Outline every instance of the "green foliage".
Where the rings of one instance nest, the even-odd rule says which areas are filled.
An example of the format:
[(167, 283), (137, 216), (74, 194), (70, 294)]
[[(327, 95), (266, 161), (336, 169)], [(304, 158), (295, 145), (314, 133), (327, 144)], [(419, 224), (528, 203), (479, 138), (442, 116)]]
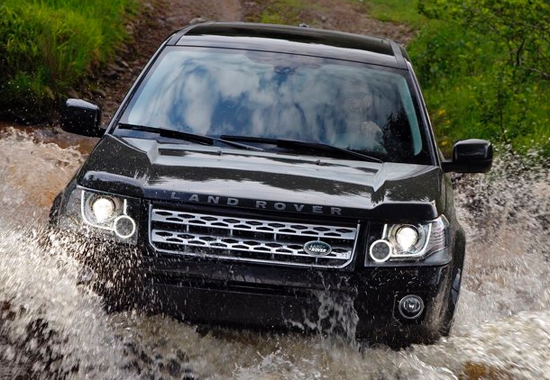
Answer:
[(550, 156), (550, 108), (547, 100), (550, 92), (550, 5), (544, 0), (421, 0), (419, 4), (420, 12), (433, 19), (421, 29), (419, 34), (408, 48), (424, 88), (428, 106), (431, 110), (436, 133), (443, 148), (449, 148), (454, 140), (470, 137), (488, 138), (495, 142), (510, 145), (514, 151), (526, 152), (533, 147)]
[(500, 49), (507, 52), (507, 64), (537, 74), (546, 79), (550, 79), (550, 3), (546, 0), (420, 0), (419, 7), (420, 12), (431, 18), (443, 20), (452, 20), (467, 29), (472, 30), (490, 40)]
[(124, 17), (135, 8), (136, 0), (5, 0), (0, 7), (0, 114), (7, 115), (23, 114), (30, 117), (50, 116), (52, 105), (71, 87), (81, 82), (94, 67), (111, 58), (117, 45), (125, 38)]

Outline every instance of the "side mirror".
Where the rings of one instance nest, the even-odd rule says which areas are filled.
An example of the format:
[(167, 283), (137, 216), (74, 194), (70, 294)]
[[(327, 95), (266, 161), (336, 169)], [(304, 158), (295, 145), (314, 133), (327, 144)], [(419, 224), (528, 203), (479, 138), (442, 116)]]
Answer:
[(485, 140), (473, 139), (459, 141), (454, 145), (453, 150), (452, 159), (443, 161), (442, 165), (444, 172), (473, 173), (485, 173), (489, 171), (492, 165), (493, 151), (491, 143)]
[(97, 105), (78, 99), (68, 99), (62, 109), (60, 122), (62, 129), (68, 132), (91, 137), (101, 137), (105, 131), (100, 125), (101, 119), (101, 110)]

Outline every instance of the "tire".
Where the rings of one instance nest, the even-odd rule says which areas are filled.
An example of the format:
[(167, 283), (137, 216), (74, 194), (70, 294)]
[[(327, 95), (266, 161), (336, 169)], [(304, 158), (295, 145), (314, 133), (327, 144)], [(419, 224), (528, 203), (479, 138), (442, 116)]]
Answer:
[(447, 297), (447, 306), (444, 313), (443, 319), (440, 330), (441, 335), (445, 337), (449, 336), (452, 329), (453, 324), (454, 320), (454, 315), (459, 298), (461, 285), (462, 273), (462, 268), (457, 268), (449, 293)]

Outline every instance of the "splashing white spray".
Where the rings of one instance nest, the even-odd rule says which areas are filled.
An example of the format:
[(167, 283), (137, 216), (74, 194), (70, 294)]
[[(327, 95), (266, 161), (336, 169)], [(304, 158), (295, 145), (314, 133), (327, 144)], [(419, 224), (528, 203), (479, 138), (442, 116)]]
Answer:
[(550, 279), (549, 266), (550, 188), (548, 170), (542, 167), (525, 169), (517, 159), (501, 159), (490, 176), (462, 177), (457, 182), (457, 200), (469, 237), (465, 278), (456, 324), (451, 337), (431, 346), (414, 346), (398, 352), (383, 348), (362, 348), (343, 339), (313, 335), (260, 333), (221, 329), (199, 334), (195, 328), (166, 317), (125, 313), (106, 315), (102, 309), (99, 298), (87, 290), (76, 285), (77, 264), (54, 247), (45, 252), (34, 236), (45, 222), (50, 202), (83, 160), (81, 154), (72, 148), (62, 149), (54, 144), (35, 143), (28, 135), (14, 132), (0, 140), (0, 305), (2, 315), (0, 321), (0, 379), (14, 377), (19, 374), (34, 374), (38, 377), (103, 378), (236, 379), (474, 379), (482, 378), (550, 379)]

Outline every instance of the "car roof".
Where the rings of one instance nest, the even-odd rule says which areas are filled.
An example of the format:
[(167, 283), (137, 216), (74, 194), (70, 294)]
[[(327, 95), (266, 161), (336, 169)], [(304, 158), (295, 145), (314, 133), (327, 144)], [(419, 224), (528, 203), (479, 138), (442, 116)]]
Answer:
[(217, 47), (241, 49), (283, 52), (332, 58), (345, 59), (398, 68), (407, 69), (408, 56), (403, 48), (391, 39), (374, 37), (328, 30), (304, 27), (254, 23), (232, 22), (209, 22), (189, 26), (177, 32), (168, 39), (167, 45)]

